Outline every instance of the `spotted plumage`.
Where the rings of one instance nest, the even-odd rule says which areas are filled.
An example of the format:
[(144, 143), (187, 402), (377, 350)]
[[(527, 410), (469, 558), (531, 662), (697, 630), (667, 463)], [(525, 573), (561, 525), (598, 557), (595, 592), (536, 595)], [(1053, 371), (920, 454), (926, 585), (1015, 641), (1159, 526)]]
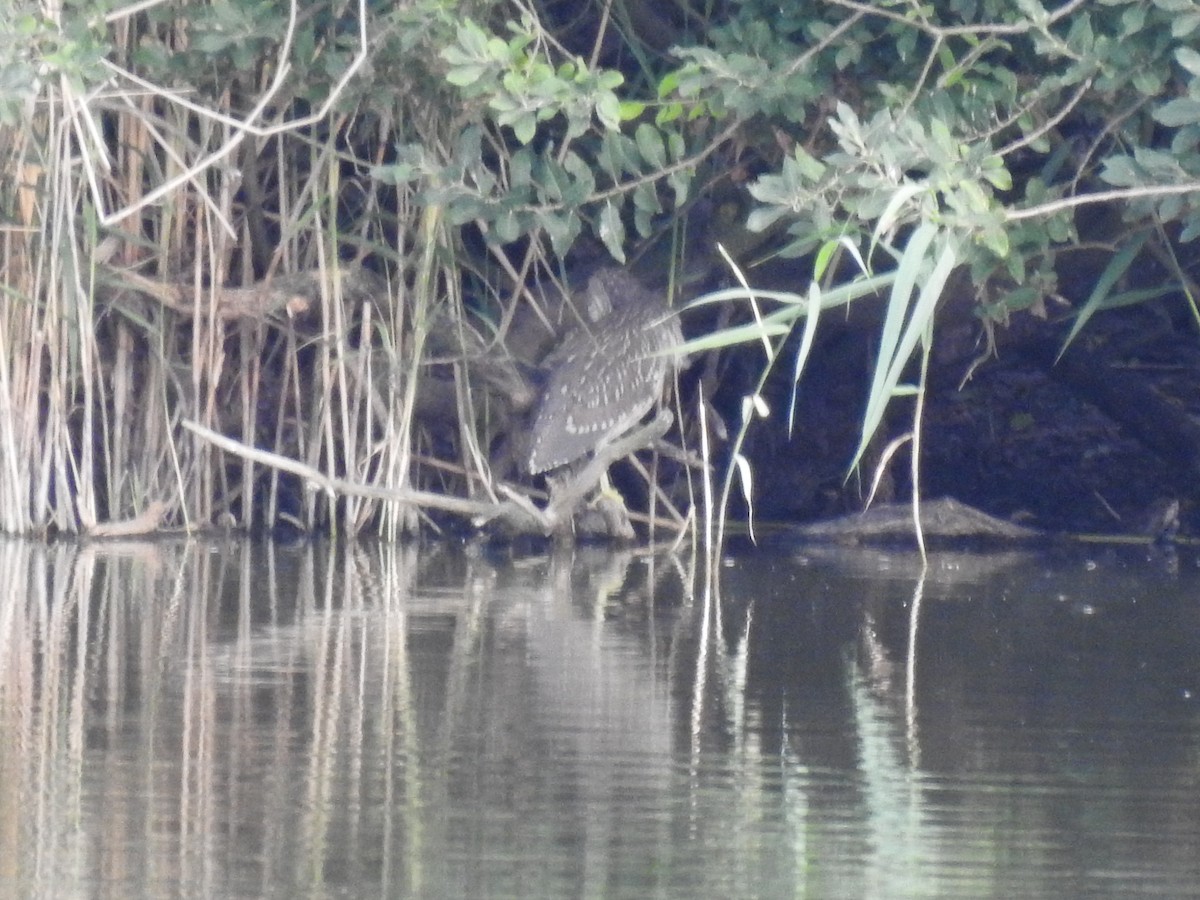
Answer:
[(594, 274), (589, 282), (586, 307), (596, 320), (569, 333), (547, 362), (550, 377), (533, 427), (529, 471), (534, 474), (579, 460), (592, 451), (622, 435), (640, 421), (660, 397), (666, 377), (676, 363), (670, 352), (683, 343), (679, 322), (660, 296), (645, 289), (633, 276), (619, 269), (607, 269)]

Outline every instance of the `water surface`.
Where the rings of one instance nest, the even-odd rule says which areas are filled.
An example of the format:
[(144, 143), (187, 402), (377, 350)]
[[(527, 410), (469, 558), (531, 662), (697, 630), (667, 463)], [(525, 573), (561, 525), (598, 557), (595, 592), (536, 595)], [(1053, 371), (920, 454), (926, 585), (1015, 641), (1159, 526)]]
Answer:
[(192, 542), (85, 546), (0, 544), (0, 877), (0, 895), (52, 897), (1019, 897), (1190, 895), (1200, 881), (1200, 578), (1194, 559), (1166, 559), (1142, 549), (1073, 548), (1051, 554), (936, 555), (924, 574), (910, 554), (790, 548), (737, 552), (724, 565), (719, 598), (677, 558), (580, 551), (546, 561), (462, 549)]

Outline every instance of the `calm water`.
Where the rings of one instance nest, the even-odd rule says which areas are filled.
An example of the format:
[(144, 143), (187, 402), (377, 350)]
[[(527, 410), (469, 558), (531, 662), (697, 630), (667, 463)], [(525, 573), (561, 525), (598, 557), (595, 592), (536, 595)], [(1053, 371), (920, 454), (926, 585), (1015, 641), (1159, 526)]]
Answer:
[(1079, 548), (1047, 555), (936, 556), (924, 576), (908, 554), (757, 551), (736, 554), (724, 565), (719, 603), (689, 573), (685, 560), (583, 552), (552, 560), (516, 560), (461, 550), (197, 543), (44, 547), (11, 543), (0, 548), (0, 897), (815, 897), (819, 898), (1193, 896), (1200, 884), (1200, 572), (1194, 559), (1148, 559), (1145, 549)]

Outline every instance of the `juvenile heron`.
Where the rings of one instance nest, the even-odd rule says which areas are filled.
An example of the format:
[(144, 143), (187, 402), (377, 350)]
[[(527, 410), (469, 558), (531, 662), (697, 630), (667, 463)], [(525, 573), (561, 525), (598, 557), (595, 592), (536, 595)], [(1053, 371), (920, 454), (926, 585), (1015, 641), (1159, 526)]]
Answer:
[(588, 322), (571, 331), (545, 362), (550, 375), (533, 428), (528, 470), (534, 474), (575, 462), (622, 436), (641, 420), (660, 397), (666, 378), (677, 362), (670, 352), (682, 344), (681, 327), (661, 296), (646, 289), (631, 274), (615, 268), (602, 270), (590, 277), (582, 309)]

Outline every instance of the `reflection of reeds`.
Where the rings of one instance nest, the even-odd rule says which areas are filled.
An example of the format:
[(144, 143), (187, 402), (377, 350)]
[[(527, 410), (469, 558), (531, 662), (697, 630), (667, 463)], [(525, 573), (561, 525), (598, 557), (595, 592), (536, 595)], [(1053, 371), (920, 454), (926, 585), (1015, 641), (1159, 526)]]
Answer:
[[(395, 768), (396, 784), (372, 784), (377, 769), (360, 765), (384, 745), (401, 759), (416, 756), (407, 745), (416, 733), (402, 722), (411, 706), (404, 669), (404, 615), (382, 617), (363, 597), (363, 552), (349, 552), (337, 563), (308, 551), (282, 569), (274, 547), (244, 544), (221, 556), (196, 543), (119, 548), (99, 553), (67, 545), (0, 544), (6, 578), (0, 594), (0, 809), (0, 874), (8, 885), (53, 885), (55, 895), (105, 881), (117, 885), (114, 896), (220, 892), (230, 857), (245, 861), (247, 841), (270, 866), (262, 874), (264, 887), (319, 883), (322, 863), (346, 835), (329, 833), (329, 812), (385, 789), (399, 800), (393, 813), (403, 820), (413, 772)], [(411, 555), (385, 547), (387, 581), (379, 582), (373, 596), (403, 606), (413, 570)], [(397, 717), (391, 724), (378, 721), (379, 697), (367, 696), (379, 683), (386, 687), (383, 707)], [(368, 657), (393, 675), (367, 680)], [(282, 861), (296, 870), (276, 871)]]
[[(752, 619), (740, 612), (728, 633), (702, 630), (699, 618), (719, 611), (671, 603), (667, 587), (687, 580), (667, 566), (659, 577), (631, 557), (586, 553), (556, 559), (549, 575), (459, 560), (442, 574), (439, 557), (389, 545), (309, 545), (293, 550), (251, 543), (182, 543), (85, 545), (0, 544), (0, 564), (10, 577), (0, 590), (0, 863), (8, 884), (87, 894), (102, 881), (110, 895), (219, 895), (236, 890), (275, 896), (326, 896), (366, 882), (385, 896), (416, 896), (449, 886), (470, 893), (498, 885), (552, 896), (575, 864), (600, 873), (634, 860), (665, 883), (688, 877), (695, 849), (728, 856), (720, 868), (731, 883), (753, 884), (766, 848), (748, 825), (778, 817), (776, 762), (767, 759), (746, 693)], [(476, 851), (513, 862), (489, 873), (455, 862)], [(530, 864), (567, 847), (580, 854), (555, 870)], [(646, 616), (673, 623), (662, 634), (647, 626)], [(696, 834), (694, 843), (674, 845), (679, 834)]]

